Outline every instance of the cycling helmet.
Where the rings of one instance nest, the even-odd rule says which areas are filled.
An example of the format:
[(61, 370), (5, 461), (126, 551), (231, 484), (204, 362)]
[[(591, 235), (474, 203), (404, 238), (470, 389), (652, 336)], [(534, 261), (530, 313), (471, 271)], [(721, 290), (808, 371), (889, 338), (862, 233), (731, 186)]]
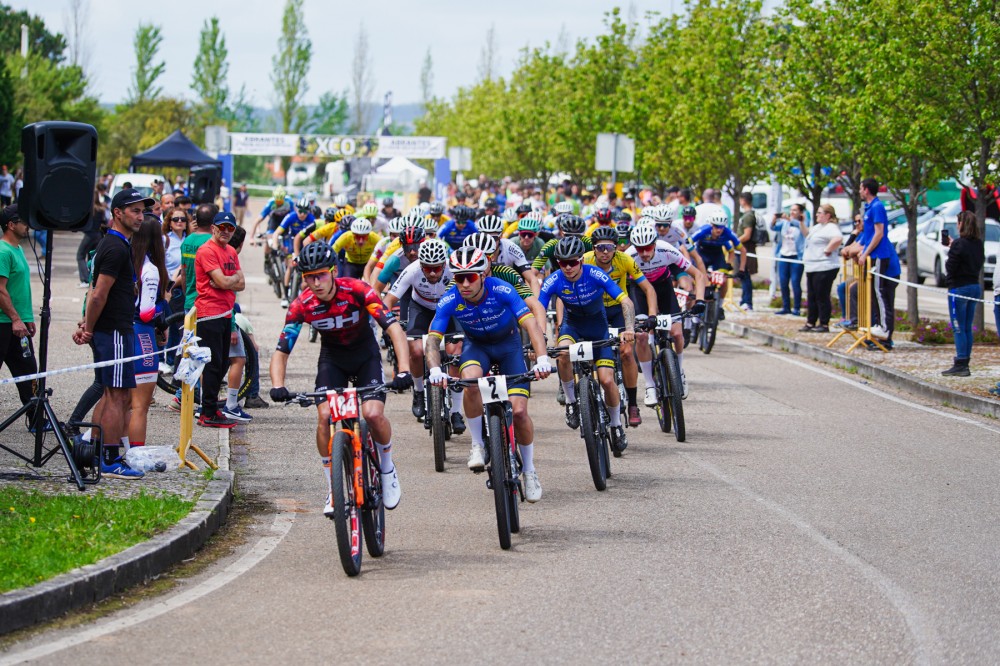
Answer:
[(675, 208), (667, 205), (658, 205), (651, 208), (648, 212), (644, 210), (644, 217), (648, 215), (650, 217), (657, 223), (663, 224), (673, 222), (675, 218), (676, 212)]
[(426, 215), (429, 211), (431, 204), (428, 202), (424, 202), (419, 204), (418, 208), (419, 208), (422, 215)]
[(372, 232), (372, 225), (369, 220), (362, 218), (355, 218), (350, 227), (350, 231), (357, 236), (366, 236)]
[(509, 224), (510, 223), (518, 220), (517, 212), (513, 209), (506, 209), (503, 213), (501, 217), (504, 222)]
[(596, 222), (606, 224), (612, 222), (613, 216), (612, 211), (608, 208), (604, 208), (596, 211), (593, 217)]
[(334, 205), (340, 208), (345, 208), (348, 204), (347, 194), (342, 193), (335, 196), (334, 200)]
[(489, 260), (485, 254), (477, 248), (471, 247), (462, 247), (450, 254), (449, 263), (450, 267), (453, 273), (483, 273), (489, 268)]
[(420, 226), (422, 228), (424, 216), (423, 216), (418, 208), (414, 208), (407, 212), (407, 214), (403, 216), (403, 223), (404, 227)]
[(275, 202), (283, 202), (287, 196), (285, 188), (281, 186), (278, 186), (273, 189), (272, 196)]
[(583, 242), (580, 238), (574, 236), (561, 239), (556, 245), (554, 251), (554, 257), (558, 260), (563, 260), (579, 258), (586, 252), (586, 248)]
[(655, 226), (656, 221), (653, 217), (645, 216), (645, 215), (640, 217), (636, 224), (638, 225), (642, 225)]
[(421, 264), (432, 266), (442, 265), (447, 261), (448, 257), (449, 246), (441, 240), (431, 239), (420, 245), (418, 252), (418, 259)]
[(475, 233), (465, 238), (461, 247), (474, 247), (480, 249), (488, 256), (492, 256), (496, 251), (498, 247), (497, 240), (492, 236), (486, 233)]
[(570, 214), (561, 214), (556, 219), (557, 228), (565, 235), (572, 236), (579, 236), (583, 234), (586, 228), (586, 224), (580, 217)]
[(329, 207), (324, 211), (323, 216), (324, 220), (328, 222), (335, 222), (335, 217), (338, 211), (333, 207)]
[(434, 202), (430, 204), (428, 209), (428, 213), (433, 216), (441, 216), (444, 212), (444, 205), (439, 202)]
[(487, 215), (477, 220), (476, 225), (477, 229), (481, 232), (490, 234), (502, 232), (505, 226), (502, 219), (495, 215)]
[(349, 231), (356, 218), (352, 215), (348, 214), (341, 217), (338, 223), (339, 228), (344, 231)]
[(298, 267), (302, 273), (307, 273), (333, 267), (336, 263), (336, 256), (332, 248), (329, 244), (322, 242), (314, 242), (304, 247), (298, 257)]
[(527, 214), (521, 219), (530, 219), (537, 220), (540, 224), (545, 216), (542, 212), (538, 211), (534, 211)]
[(557, 214), (573, 213), (573, 206), (571, 202), (567, 201), (562, 201), (555, 204), (554, 209)]
[(400, 234), (400, 241), (402, 245), (409, 245), (420, 244), (425, 238), (425, 234), (424, 229), (420, 226), (406, 226)]
[(361, 207), (360, 211), (356, 214), (358, 217), (369, 218), (375, 218), (378, 214), (378, 209), (377, 205), (373, 202), (368, 202)]
[(692, 217), (697, 215), (696, 208), (692, 205), (687, 205), (682, 208), (680, 212), (682, 217)]
[(310, 210), (311, 206), (310, 202), (307, 197), (303, 196), (297, 200), (296, 205), (297, 210), (302, 211), (308, 212)]
[(489, 198), (484, 201), (483, 208), (497, 208), (497, 202), (495, 198)]
[(645, 224), (641, 224), (634, 227), (631, 232), (630, 237), (632, 244), (638, 247), (648, 246), (654, 243), (657, 239), (657, 233), (654, 226)]
[(517, 230), (519, 231), (538, 232), (540, 227), (540, 221), (531, 216), (526, 216), (518, 222)]
[(400, 216), (389, 220), (388, 225), (388, 232), (391, 234), (400, 234), (404, 227), (404, 218)]
[(720, 226), (724, 227), (728, 226), (729, 222), (728, 217), (724, 212), (717, 212), (709, 215), (707, 220), (710, 225), (715, 226)]
[(591, 236), (591, 240), (595, 244), (601, 241), (610, 241), (617, 242), (618, 232), (615, 228), (607, 226), (596, 227)]
[(617, 223), (626, 222), (630, 224), (634, 222), (632, 215), (626, 211), (622, 211), (614, 215), (614, 218)]
[(382, 201), (382, 206), (385, 207), (390, 207), (394, 206), (394, 201), (393, 197), (385, 197)]
[(516, 209), (516, 213), (523, 216), (531, 212), (532, 210), (531, 204), (527, 203), (521, 203)]
[(423, 228), (428, 235), (432, 234), (436, 234), (438, 230), (440, 225), (438, 220), (432, 216), (428, 215), (422, 219)]
[(341, 209), (336, 211), (333, 217), (333, 221), (339, 223), (346, 217), (352, 214), (346, 209)]

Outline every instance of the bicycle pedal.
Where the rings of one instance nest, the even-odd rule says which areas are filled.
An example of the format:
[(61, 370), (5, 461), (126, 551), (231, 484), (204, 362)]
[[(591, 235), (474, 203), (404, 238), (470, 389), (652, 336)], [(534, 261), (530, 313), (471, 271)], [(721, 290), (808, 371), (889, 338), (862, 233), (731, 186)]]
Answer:
[[(492, 490), (492, 484), (491, 480), (488, 476), (486, 480), (486, 488)], [(474, 472), (477, 473), (477, 474), (482, 472)]]

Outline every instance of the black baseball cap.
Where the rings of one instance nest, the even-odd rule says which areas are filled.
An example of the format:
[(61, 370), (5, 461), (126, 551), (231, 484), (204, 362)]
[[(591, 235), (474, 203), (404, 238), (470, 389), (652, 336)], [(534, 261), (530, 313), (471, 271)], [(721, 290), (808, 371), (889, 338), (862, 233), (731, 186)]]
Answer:
[(232, 213), (223, 211), (216, 214), (213, 220), (213, 225), (219, 226), (226, 224), (236, 227), (237, 223), (235, 217)]
[(20, 221), (21, 219), (18, 212), (18, 204), (12, 204), (3, 208), (2, 212), (0, 212), (0, 230), (1, 228), (4, 232), (12, 221)]
[(115, 195), (112, 200), (111, 209), (123, 209), (128, 206), (137, 203), (143, 203), (144, 207), (151, 207), (156, 203), (153, 198), (144, 196), (138, 189), (131, 188), (122, 190)]

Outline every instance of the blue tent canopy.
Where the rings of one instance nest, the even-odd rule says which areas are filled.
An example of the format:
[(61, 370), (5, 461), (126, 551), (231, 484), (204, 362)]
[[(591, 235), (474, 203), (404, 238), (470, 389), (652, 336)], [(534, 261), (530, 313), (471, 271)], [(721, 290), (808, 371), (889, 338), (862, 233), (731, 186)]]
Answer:
[(178, 129), (168, 137), (155, 146), (144, 152), (133, 156), (131, 161), (130, 172), (139, 167), (171, 166), (188, 167), (204, 164), (215, 164), (221, 166), (221, 162), (199, 148)]

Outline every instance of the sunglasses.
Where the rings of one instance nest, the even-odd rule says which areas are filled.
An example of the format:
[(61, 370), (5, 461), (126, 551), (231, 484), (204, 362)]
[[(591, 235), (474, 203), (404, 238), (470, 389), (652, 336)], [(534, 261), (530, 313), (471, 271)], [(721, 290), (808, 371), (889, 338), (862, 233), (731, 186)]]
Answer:
[(614, 244), (608, 244), (602, 243), (594, 246), (594, 250), (600, 252), (610, 252), (615, 250), (617, 246)]
[(302, 274), (302, 278), (306, 280), (320, 280), (327, 276), (331, 275), (329, 269), (321, 269), (321, 270), (305, 273)]
[(422, 271), (426, 273), (435, 274), (443, 271), (444, 268), (443, 265), (430, 266), (421, 264)]
[(187, 223), (187, 218), (183, 217), (174, 217), (170, 218), (171, 223), (172, 222), (180, 222)]
[(658, 229), (666, 229), (670, 228), (671, 225), (667, 223), (656, 223), (655, 226)]
[(461, 284), (475, 284), (479, 280), (480, 276), (478, 273), (462, 273), (460, 274), (455, 274), (454, 277), (455, 282)]
[(533, 239), (538, 235), (534, 232), (530, 232), (524, 231), (526, 232), (519, 232), (519, 236), (522, 238), (527, 239)]
[(656, 246), (656, 242), (651, 244), (643, 246), (637, 246), (637, 250), (645, 252), (655, 250)]
[(578, 259), (571, 259), (567, 260), (557, 260), (557, 264), (562, 268), (572, 268), (577, 266), (582, 262)]
[(306, 208), (297, 207), (297, 212), (300, 213), (307, 213), (310, 211), (308, 210), (310, 209)]
[(415, 252), (419, 250), (419, 243), (414, 243), (412, 244), (403, 244), (402, 247), (405, 253)]
[(683, 219), (686, 221), (692, 221), (696, 219), (696, 216), (683, 216)]

